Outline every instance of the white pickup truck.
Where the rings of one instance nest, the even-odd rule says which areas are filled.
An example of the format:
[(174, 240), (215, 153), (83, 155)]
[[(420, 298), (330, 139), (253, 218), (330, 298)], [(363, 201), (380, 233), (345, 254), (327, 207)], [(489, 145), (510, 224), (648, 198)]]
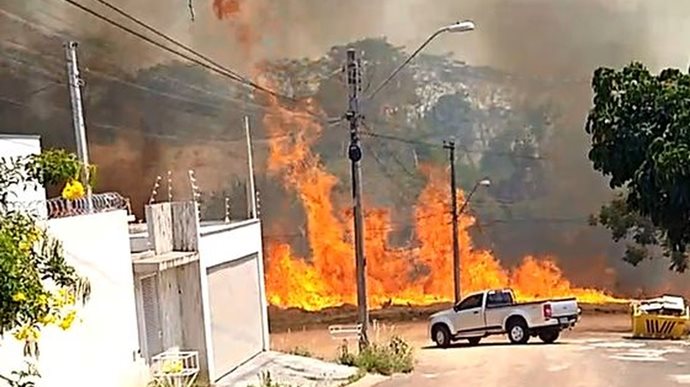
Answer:
[(524, 344), (532, 337), (537, 336), (546, 343), (552, 343), (557, 340), (562, 330), (572, 328), (579, 320), (581, 311), (575, 298), (517, 303), (513, 292), (510, 288), (509, 289), (491, 290), (470, 294), (451, 309), (441, 311), (430, 316), (429, 332), (433, 341), (440, 347), (447, 347), (454, 341), (464, 339), (468, 340), (471, 345), (477, 345), (482, 338), (496, 334), (507, 334), (510, 341), (515, 344)]

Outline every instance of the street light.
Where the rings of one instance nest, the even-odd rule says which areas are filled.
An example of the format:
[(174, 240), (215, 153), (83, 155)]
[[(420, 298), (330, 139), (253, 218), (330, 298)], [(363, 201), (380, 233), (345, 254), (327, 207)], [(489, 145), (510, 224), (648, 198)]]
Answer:
[(477, 181), (474, 186), (465, 199), (459, 211), (456, 211), (457, 205), (457, 199), (455, 189), (454, 168), (452, 168), (453, 177), (451, 176), (452, 187), (453, 187), (451, 195), (452, 204), (453, 240), (453, 254), (454, 286), (454, 296), (456, 305), (461, 301), (461, 288), (460, 284), (461, 280), (460, 275), (460, 252), (458, 232), (458, 217), (464, 212), (472, 197), (479, 187), (488, 187), (492, 184), (488, 177)]
[(474, 22), (468, 20), (466, 21), (458, 22), (448, 26), (446, 26), (440, 29), (443, 32), (450, 32), (454, 33), (459, 32), (464, 32), (471, 31), (475, 29), (475, 25)]
[(471, 31), (475, 30), (475, 23), (469, 20), (464, 21), (460, 21), (450, 25), (440, 28), (427, 38), (427, 40), (418, 48), (400, 65), (367, 97), (368, 100), (372, 100), (378, 92), (382, 89), (414, 58), (433, 40), (439, 35), (447, 32), (450, 33), (459, 33)]

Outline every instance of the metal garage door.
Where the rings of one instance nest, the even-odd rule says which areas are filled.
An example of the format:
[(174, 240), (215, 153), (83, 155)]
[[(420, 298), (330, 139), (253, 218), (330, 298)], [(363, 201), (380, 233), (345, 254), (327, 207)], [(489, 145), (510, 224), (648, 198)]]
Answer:
[(258, 261), (258, 256), (255, 254), (235, 261), (213, 267), (208, 269), (208, 283), (212, 330), (213, 354), (216, 375), (212, 375), (212, 379), (216, 380), (261, 351), (263, 347), (262, 326), (262, 314), (260, 296)]
[(150, 362), (152, 357), (163, 352), (162, 333), (160, 319), (160, 315), (158, 287), (158, 275), (151, 275), (140, 279), (141, 293), (141, 301), (143, 312), (143, 317), (140, 321), (143, 326), (144, 337), (145, 341), (143, 349), (146, 360)]

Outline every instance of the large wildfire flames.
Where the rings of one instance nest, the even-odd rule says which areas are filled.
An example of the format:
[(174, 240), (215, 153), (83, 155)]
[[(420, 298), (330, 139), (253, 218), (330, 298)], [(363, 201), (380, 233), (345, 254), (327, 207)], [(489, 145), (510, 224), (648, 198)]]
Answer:
[[(298, 307), (311, 311), (355, 302), (355, 271), (352, 244), (351, 214), (336, 207), (330, 198), (337, 179), (322, 168), (318, 158), (309, 148), (321, 132), (321, 127), (307, 116), (288, 109), (273, 100), (271, 114), (265, 116), (264, 125), (273, 139), (270, 145), (269, 170), (282, 178), (286, 187), (297, 193), (307, 216), (307, 235), (312, 254), (311, 260), (296, 256), (288, 243), (268, 242), (267, 289), (270, 304), (282, 307)], [(392, 229), (389, 209), (368, 210), (365, 215), (365, 244), (367, 261), (368, 297), (373, 307), (391, 304), (421, 305), (452, 300), (453, 282), (449, 200), (446, 171), (428, 165), (424, 169), (428, 183), (419, 197), (414, 212), (416, 243), (408, 248), (396, 248), (388, 246), (388, 236)], [(464, 292), (509, 286), (515, 289), (521, 299), (550, 297), (577, 296), (580, 301), (592, 303), (612, 302), (617, 299), (597, 290), (574, 287), (564, 276), (552, 258), (525, 257), (519, 266), (511, 270), (505, 269), (489, 251), (473, 250), (468, 228), (476, 221), (471, 216), (462, 215), (460, 220), (461, 270), (462, 288)], [(458, 191), (458, 199), (461, 203), (464, 195)]]
[[(266, 282), (269, 302), (278, 307), (296, 307), (310, 310), (355, 303), (356, 294), (354, 258), (352, 244), (352, 217), (346, 206), (335, 206), (331, 196), (338, 179), (323, 169), (318, 157), (309, 150), (323, 129), (304, 110), (316, 110), (313, 102), (307, 100), (301, 108), (288, 109), (272, 98), (270, 113), (264, 117), (264, 125), (271, 139), (268, 170), (282, 179), (286, 187), (296, 193), (305, 210), (307, 222), (307, 237), (311, 251), (311, 260), (294, 255), (289, 243), (268, 241)], [(386, 209), (373, 209), (365, 204), (365, 244), (367, 261), (368, 299), (372, 306), (395, 304), (420, 305), (450, 301), (453, 293), (453, 284), (450, 211), (446, 172), (441, 168), (426, 165), (427, 185), (418, 198), (414, 211), (416, 241), (405, 248), (389, 246), (388, 237), (392, 229), (390, 211)], [(575, 296), (582, 302), (597, 303), (617, 301), (599, 290), (574, 287), (563, 275), (552, 257), (525, 257), (517, 268), (507, 269), (488, 251), (474, 250), (468, 231), (475, 221), (470, 215), (462, 215), (460, 221), (462, 290), (466, 293), (487, 288), (512, 287), (521, 299)], [(252, 13), (247, 11), (243, 0), (213, 0), (213, 11), (219, 19), (232, 19), (238, 41), (248, 54), (257, 38), (250, 27)], [(461, 203), (464, 195), (458, 191), (458, 199)]]

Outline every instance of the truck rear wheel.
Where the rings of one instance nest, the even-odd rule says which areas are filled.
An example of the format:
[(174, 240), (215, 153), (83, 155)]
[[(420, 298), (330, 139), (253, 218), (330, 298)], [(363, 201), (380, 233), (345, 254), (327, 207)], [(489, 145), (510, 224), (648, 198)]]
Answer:
[(544, 343), (549, 344), (554, 343), (558, 338), (561, 332), (557, 329), (546, 329), (541, 331), (538, 334), (539, 337)]
[(524, 344), (528, 342), (529, 338), (529, 333), (527, 325), (524, 319), (519, 317), (509, 319), (506, 328), (509, 340), (514, 344)]
[(432, 337), (434, 341), (438, 347), (445, 348), (450, 345), (452, 340), (450, 331), (445, 324), (438, 324), (433, 327), (432, 332)]

